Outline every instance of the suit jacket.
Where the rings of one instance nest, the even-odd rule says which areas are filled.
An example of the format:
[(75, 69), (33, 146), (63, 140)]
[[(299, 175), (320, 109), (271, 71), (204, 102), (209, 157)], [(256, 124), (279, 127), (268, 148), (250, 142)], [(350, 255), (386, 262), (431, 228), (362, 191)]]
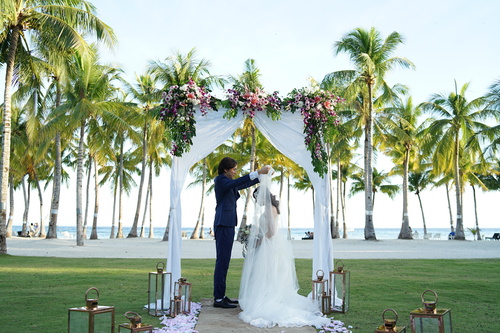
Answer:
[(231, 179), (224, 175), (220, 175), (215, 178), (215, 187), (216, 202), (214, 227), (221, 226), (233, 227), (237, 225), (237, 217), (236, 202), (240, 196), (238, 191), (249, 187), (259, 182), (258, 178), (251, 180), (249, 174), (236, 179)]

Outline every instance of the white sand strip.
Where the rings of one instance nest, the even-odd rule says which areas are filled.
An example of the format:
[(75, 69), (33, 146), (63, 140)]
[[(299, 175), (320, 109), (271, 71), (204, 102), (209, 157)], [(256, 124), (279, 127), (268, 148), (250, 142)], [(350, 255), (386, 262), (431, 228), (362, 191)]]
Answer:
[[(438, 240), (390, 240), (372, 241), (343, 239), (333, 240), (334, 258), (347, 259), (447, 259), (500, 258), (500, 241), (460, 241)], [(167, 258), (168, 253), (168, 243), (159, 239), (137, 238), (85, 240), (83, 246), (76, 246), (76, 239), (48, 239), (13, 237), (7, 239), (7, 253), (16, 256), (71, 257), (92, 258)], [(211, 240), (182, 240), (182, 258), (215, 258), (215, 242)], [(293, 240), (292, 244), (296, 258), (313, 258), (313, 240)], [(242, 258), (241, 251), (242, 247), (239, 242), (234, 242), (232, 258)]]

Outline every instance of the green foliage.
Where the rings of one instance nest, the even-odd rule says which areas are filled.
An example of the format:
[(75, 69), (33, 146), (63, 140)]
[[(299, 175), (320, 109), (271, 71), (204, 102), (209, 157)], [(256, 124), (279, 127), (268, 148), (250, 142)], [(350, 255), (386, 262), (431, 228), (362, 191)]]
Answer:
[[(0, 312), (9, 316), (2, 328), (4, 333), (25, 332), (49, 333), (66, 331), (68, 308), (84, 306), (85, 291), (93, 286), (100, 290), (99, 305), (116, 306), (116, 324), (127, 322), (123, 314), (127, 311), (134, 311), (143, 316), (144, 322), (159, 326), (159, 320), (148, 315), (143, 308), (147, 301), (148, 273), (155, 270), (156, 264), (165, 259), (124, 259), (20, 257), (0, 255)], [(334, 314), (335, 319), (340, 320), (353, 327), (352, 332), (372, 332), (381, 322), (382, 311), (387, 308), (394, 308), (399, 316), (399, 323), (404, 326), (409, 320), (409, 312), (421, 306), (421, 293), (430, 288), (438, 294), (438, 308), (451, 308), (454, 333), (469, 333), (472, 324), (475, 332), (497, 332), (500, 328), (497, 319), (499, 315), (496, 282), (500, 273), (500, 259), (476, 260), (444, 260), (344, 260), (345, 266), (351, 273), (351, 286), (350, 309), (346, 314)], [(212, 297), (214, 259), (183, 259), (183, 276), (193, 283), (193, 301)], [(300, 287), (299, 294), (306, 295), (310, 292), (312, 260), (306, 259), (296, 259), (296, 269)], [(233, 259), (228, 274), (228, 296), (237, 297), (243, 259)]]

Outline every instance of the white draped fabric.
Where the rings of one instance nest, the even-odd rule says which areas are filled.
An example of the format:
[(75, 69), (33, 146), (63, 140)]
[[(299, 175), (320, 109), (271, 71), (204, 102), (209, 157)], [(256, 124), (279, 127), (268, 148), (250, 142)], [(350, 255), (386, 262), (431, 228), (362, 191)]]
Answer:
[(221, 110), (218, 112), (210, 112), (205, 116), (201, 116), (200, 112), (196, 112), (196, 135), (193, 139), (193, 144), (189, 152), (184, 153), (182, 157), (173, 157), (172, 164), (170, 186), (170, 214), (171, 218), (170, 223), (168, 247), (168, 256), (166, 266), (166, 271), (172, 273), (172, 281), (177, 281), (181, 276), (182, 222), (182, 212), (181, 193), (185, 183), (190, 167), (208, 155), (231, 136), (241, 124), (243, 119), (240, 112), (236, 118), (229, 120), (223, 118), (225, 110)]
[(333, 265), (333, 253), (330, 226), (330, 212), (329, 208), (330, 198), (330, 186), (331, 174), (326, 175), (322, 178), (315, 172), (311, 160), (310, 153), (304, 144), (303, 123), (302, 117), (300, 113), (283, 112), (280, 121), (274, 121), (269, 118), (263, 113), (256, 113), (254, 120), (257, 127), (270, 142), (283, 154), (305, 169), (311, 181), (314, 188), (314, 223), (313, 256), (313, 268), (312, 277), (316, 278), (316, 272), (320, 269), (326, 272), (331, 272)]
[[(256, 126), (277, 149), (305, 169), (315, 189), (314, 221), (313, 268), (312, 277), (315, 277), (315, 272), (320, 269), (326, 272), (333, 270), (333, 254), (330, 227), (330, 212), (329, 208), (330, 196), (330, 175), (326, 175), (322, 178), (314, 172), (310, 159), (310, 154), (304, 145), (303, 123), (301, 113), (284, 112), (279, 121), (274, 121), (266, 116), (265, 112), (257, 112), (254, 119)], [(172, 280), (177, 281), (181, 276), (181, 241), (182, 213), (181, 194), (190, 167), (213, 151), (230, 137), (243, 121), (242, 113), (238, 113), (238, 117), (228, 120), (223, 118), (225, 110), (221, 109), (217, 112), (210, 112), (205, 116), (201, 116), (200, 112), (196, 112), (196, 135), (193, 139), (193, 144), (189, 152), (184, 153), (182, 157), (173, 157), (170, 184), (170, 224), (166, 270), (172, 273)]]

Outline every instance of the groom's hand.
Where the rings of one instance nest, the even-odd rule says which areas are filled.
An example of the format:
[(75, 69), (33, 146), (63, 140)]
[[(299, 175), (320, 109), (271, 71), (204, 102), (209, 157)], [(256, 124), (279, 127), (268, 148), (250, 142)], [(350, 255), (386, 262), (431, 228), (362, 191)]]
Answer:
[(267, 174), (271, 168), (269, 165), (265, 165), (267, 166), (264, 166), (258, 170), (258, 174)]

